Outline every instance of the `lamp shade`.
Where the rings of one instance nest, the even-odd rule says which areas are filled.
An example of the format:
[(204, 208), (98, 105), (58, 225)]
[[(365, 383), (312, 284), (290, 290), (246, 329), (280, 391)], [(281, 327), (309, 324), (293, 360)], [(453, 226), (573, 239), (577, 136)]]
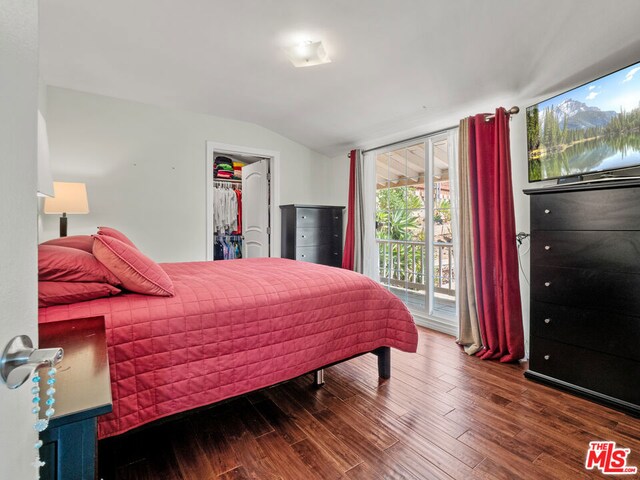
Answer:
[(86, 187), (85, 183), (57, 182), (53, 182), (54, 190), (54, 198), (45, 198), (44, 207), (45, 214), (85, 214), (89, 213), (88, 201)]

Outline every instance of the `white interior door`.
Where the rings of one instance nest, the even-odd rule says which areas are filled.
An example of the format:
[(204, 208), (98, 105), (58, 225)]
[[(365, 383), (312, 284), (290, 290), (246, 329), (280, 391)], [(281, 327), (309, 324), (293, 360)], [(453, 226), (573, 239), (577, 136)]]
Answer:
[(243, 255), (247, 258), (269, 257), (269, 182), (268, 178), (269, 168), (269, 160), (263, 160), (246, 166), (242, 170), (242, 224), (245, 250)]
[[(0, 181), (0, 242), (3, 247), (0, 251), (0, 353), (12, 337), (26, 333), (37, 343), (37, 221), (36, 178), (38, 79), (38, 1), (10, 0), (2, 2), (0, 9), (0, 63), (2, 70), (0, 77), (0, 163), (2, 170)], [(31, 413), (30, 382), (15, 390), (10, 390), (0, 380), (0, 479), (34, 479), (37, 471), (31, 465), (35, 457), (34, 443), (37, 437), (32, 425), (35, 417)]]

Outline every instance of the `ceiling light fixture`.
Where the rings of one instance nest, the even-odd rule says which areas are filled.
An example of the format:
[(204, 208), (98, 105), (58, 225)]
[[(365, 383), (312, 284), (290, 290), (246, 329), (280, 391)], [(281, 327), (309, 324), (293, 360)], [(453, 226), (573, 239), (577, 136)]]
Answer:
[(291, 47), (286, 48), (285, 50), (290, 60), (295, 67), (305, 67), (323, 64), (332, 62), (331, 61), (321, 41), (314, 42), (312, 41), (305, 41)]

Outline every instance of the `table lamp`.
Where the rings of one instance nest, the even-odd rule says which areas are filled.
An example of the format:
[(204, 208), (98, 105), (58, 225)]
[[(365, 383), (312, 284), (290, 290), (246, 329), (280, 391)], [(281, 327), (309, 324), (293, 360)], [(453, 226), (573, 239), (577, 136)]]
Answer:
[(60, 237), (67, 237), (67, 214), (85, 214), (89, 213), (88, 201), (86, 187), (85, 183), (57, 182), (53, 182), (54, 194), (54, 198), (45, 198), (44, 207), (44, 213), (49, 214), (61, 214), (60, 221)]

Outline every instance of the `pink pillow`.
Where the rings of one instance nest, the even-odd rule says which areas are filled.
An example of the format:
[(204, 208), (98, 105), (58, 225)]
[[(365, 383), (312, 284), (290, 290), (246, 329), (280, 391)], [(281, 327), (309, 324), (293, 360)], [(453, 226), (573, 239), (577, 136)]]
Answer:
[(111, 271), (98, 261), (94, 255), (78, 249), (60, 246), (43, 244), (38, 246), (38, 277), (40, 281), (77, 282), (91, 282), (108, 283), (114, 285), (119, 285), (120, 281)]
[(77, 236), (62, 237), (50, 240), (42, 243), (41, 245), (52, 245), (73, 248), (85, 251), (92, 254), (93, 238), (89, 235), (75, 235)]
[(117, 239), (118, 240), (136, 249), (138, 249), (133, 242), (125, 235), (121, 232), (113, 228), (100, 226), (102, 227), (98, 227), (98, 235), (102, 235)]
[(39, 307), (45, 307), (55, 305), (69, 304), (89, 300), (106, 297), (120, 293), (119, 289), (111, 285), (104, 283), (59, 282), (40, 281), (38, 284), (38, 293)]
[(174, 296), (174, 288), (171, 280), (164, 270), (156, 263), (144, 255), (137, 249), (126, 244), (115, 238), (104, 235), (95, 235), (93, 250), (95, 257), (107, 267), (121, 282), (123, 287), (130, 291), (147, 295)]

